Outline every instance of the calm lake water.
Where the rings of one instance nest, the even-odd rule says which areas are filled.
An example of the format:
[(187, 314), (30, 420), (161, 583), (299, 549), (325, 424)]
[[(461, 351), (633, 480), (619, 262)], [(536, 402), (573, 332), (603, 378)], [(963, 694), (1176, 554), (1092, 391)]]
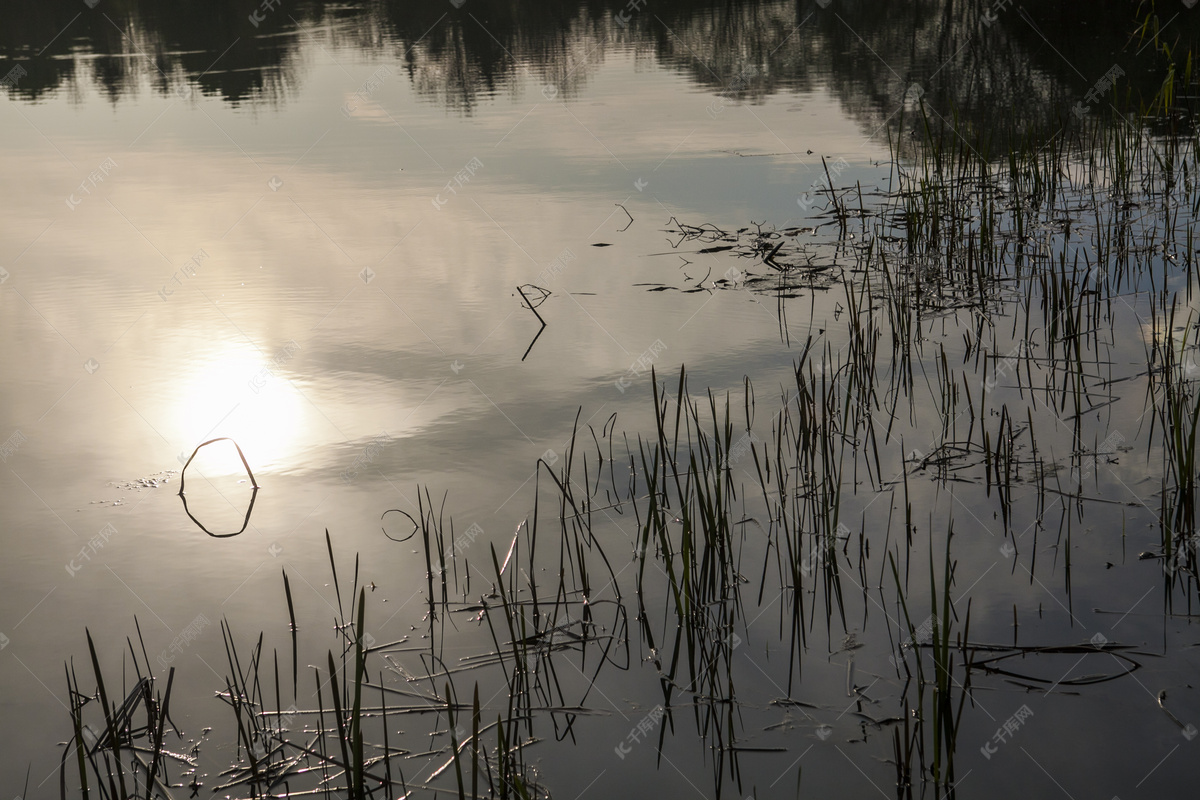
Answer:
[[(0, 536), (0, 790), (57, 798), (60, 744), (71, 736), (63, 662), (90, 676), (85, 627), (115, 676), (137, 620), (151, 661), (177, 668), (172, 707), (188, 739), (224, 722), (222, 617), (246, 643), (267, 630), (271, 647), (288, 648), (281, 571), (287, 569), (312, 664), (331, 646), (335, 602), (324, 538), (328, 529), (345, 576), (359, 553), (376, 641), (428, 636), (425, 553), (388, 509), (412, 513), (425, 489), (469, 537), (474, 599), (494, 581), (486, 544), (502, 552), (533, 508), (536, 461), (561, 466), (578, 423), (580, 447), (607, 429), (622, 448), (655, 430), (649, 366), (672, 393), (682, 364), (693, 392), (741, 397), (749, 376), (762, 420), (778, 411), (809, 337), (836, 350), (847, 344), (843, 288), (800, 290), (787, 297), (721, 288), (738, 259), (679, 239), (679, 225), (800, 227), (813, 254), (852, 265), (819, 191), (832, 167), (837, 185), (877, 198), (894, 184), (889, 136), (913, 138), (920, 101), (979, 128), (1000, 116), (1031, 125), (1062, 118), (1117, 63), (1133, 89), (1152, 93), (1164, 76), (1126, 40), (1136, 22), (1125, 3), (963, 7), (949, 2), (500, 3), (89, 3), (0, 4), (0, 76), (20, 65), (0, 110), (0, 183), (8, 200), (0, 220), (0, 435)], [(930, 532), (955, 524), (956, 596), (972, 596), (971, 640), (991, 642), (1028, 644), (1072, 645), (1104, 638), (1139, 648), (1142, 669), (1102, 685), (1059, 681), (1117, 668), (1070, 653), (1016, 671), (1049, 677), (1033, 691), (993, 675), (978, 681), (963, 717), (956, 788), (965, 796), (1176, 797), (1196, 786), (1199, 644), (1187, 592), (1166, 612), (1161, 564), (1137, 559), (1159, 543), (1160, 444), (1146, 428), (1144, 378), (1123, 386), (1119, 402), (1089, 413), (1086, 444), (1050, 420), (1043, 442), (1061, 467), (1117, 430), (1134, 450), (1108, 460), (1088, 494), (1122, 501), (1033, 509), (1033, 493), (1018, 494), (1016, 520), (1001, 521), (995, 489), (911, 476), (919, 549), (913, 581), (925, 589)], [(855, 707), (854, 685), (888, 698), (906, 683), (893, 667), (895, 588), (881, 538), (843, 618), (812, 626), (796, 682), (788, 684), (788, 639), (769, 600), (744, 608), (743, 635), (760, 619), (768, 633), (737, 650), (739, 768), (733, 774), (683, 699), (663, 746), (613, 753), (663, 697), (649, 647), (632, 632), (629, 670), (602, 677), (570, 735), (528, 749), (542, 784), (557, 796), (893, 796), (893, 728), (862, 721), (903, 715), (896, 706)], [(1089, 361), (1103, 380), (1145, 374), (1152, 280), (1146, 277)], [(939, 345), (962, 368), (964, 315), (926, 319), (914, 413), (899, 412), (909, 437), (935, 429)], [(905, 506), (898, 494), (873, 509), (869, 474), (846, 474), (842, 520), (872, 537)], [(596, 527), (618, 573), (628, 563), (637, 526), (628, 507)], [(455, 658), (494, 648), (486, 627), (462, 617), (443, 633)], [(228, 442), (205, 447), (188, 470), (188, 510), (211, 533), (241, 535), (213, 539), (188, 516), (177, 493), (182, 465), (202, 441), (231, 437), (252, 467), (257, 493)], [(205, 798), (238, 753), (215, 740), (199, 756)], [(1022, 336), (1016, 314), (998, 314), (986, 348), (1003, 356)], [(1179, 3), (1172, 30), (1191, 34), (1200, 14)], [(440, 724), (401, 725), (421, 751)], [(1000, 547), (1006, 529), (1025, 548), (1016, 560)], [(993, 754), (987, 746), (1019, 713), (1022, 717)], [(195, 641), (170, 649), (201, 618)], [(1042, 539), (1016, 538), (1037, 520)], [(573, 676), (576, 702), (591, 678)]]

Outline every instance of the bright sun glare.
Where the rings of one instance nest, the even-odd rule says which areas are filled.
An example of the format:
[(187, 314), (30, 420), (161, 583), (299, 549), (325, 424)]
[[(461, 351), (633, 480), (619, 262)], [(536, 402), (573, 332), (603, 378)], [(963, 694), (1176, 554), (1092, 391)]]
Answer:
[[(211, 359), (192, 370), (176, 404), (177, 412), (175, 424), (188, 455), (202, 441), (223, 436), (232, 438), (239, 445), (256, 474), (294, 459), (301, 449), (302, 432), (305, 427), (304, 401), (279, 368), (269, 366), (269, 360), (257, 354), (234, 351)], [(219, 461), (222, 474), (245, 472), (232, 447)]]

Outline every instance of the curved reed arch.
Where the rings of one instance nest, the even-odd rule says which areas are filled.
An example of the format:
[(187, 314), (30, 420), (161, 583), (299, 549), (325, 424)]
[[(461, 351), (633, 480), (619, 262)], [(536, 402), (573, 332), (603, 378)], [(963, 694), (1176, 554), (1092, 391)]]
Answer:
[(260, 488), (252, 472), (244, 455), (236, 441), (229, 437), (219, 437), (203, 442), (197, 446), (185, 464), (181, 472), (180, 479), (180, 486), (179, 495), (184, 495), (185, 487), (186, 472), (187, 468), (202, 448), (213, 443), (227, 440), (232, 442), (235, 448), (251, 482), (252, 488), (256, 490)]

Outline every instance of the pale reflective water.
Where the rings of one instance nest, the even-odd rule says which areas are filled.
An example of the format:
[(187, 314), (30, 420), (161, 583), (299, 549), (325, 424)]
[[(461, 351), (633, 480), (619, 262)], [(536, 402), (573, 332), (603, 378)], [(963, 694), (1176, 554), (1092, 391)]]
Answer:
[[(815, 294), (791, 301), (783, 337), (775, 302), (739, 292), (678, 292), (721, 277), (731, 264), (717, 256), (673, 255), (667, 223), (810, 225), (817, 213), (796, 203), (838, 158), (848, 162), (837, 183), (888, 188), (888, 131), (914, 82), (977, 121), (1015, 103), (1017, 115), (1058, 114), (1080, 95), (1078, 71), (1096, 74), (1125, 37), (1104, 26), (1104, 10), (1068, 31), (1054, 7), (981, 26), (978, 9), (943, 15), (943, 5), (735, 3), (714, 8), (590, 3), (520, 11), (471, 1), (412, 10), (390, 4), (281, 6), (251, 26), (252, 5), (182, 8), (4, 4), (3, 69), (26, 65), (0, 112), (0, 175), (8, 202), (0, 219), (0, 438), (21, 434), (0, 475), (4, 553), (0, 566), (4, 738), (0, 786), (14, 794), (32, 763), (28, 797), (57, 796), (57, 747), (69, 734), (61, 664), (85, 656), (85, 625), (116, 660), (136, 614), (150, 649), (162, 649), (199, 615), (231, 619), (244, 635), (287, 624), (278, 574), (286, 564), (301, 605), (324, 622), (329, 580), (323, 537), (328, 528), (343, 556), (359, 552), (390, 625), (421, 628), (425, 565), (415, 545), (387, 542), (379, 518), (389, 508), (415, 509), (418, 484), (442, 495), (460, 530), (475, 522), (500, 543), (529, 512), (535, 460), (560, 458), (577, 423), (638, 433), (651, 424), (648, 374), (629, 375), (641, 358), (668, 375), (686, 363), (694, 390), (737, 391), (748, 374), (767, 398), (791, 378), (797, 343), (826, 325), (838, 298)], [(1195, 746), (1164, 725), (1150, 684), (1082, 711), (1053, 696), (1037, 715), (1071, 714), (1077, 740), (1058, 729), (1029, 734), (1078, 798), (1103, 791), (1118, 773), (1131, 797), (1159, 754), (1166, 786), (1179, 786)], [(261, 487), (244, 535), (215, 541), (187, 518), (175, 493), (182, 463), (199, 443), (220, 436), (238, 441)], [(543, 764), (545, 783), (575, 796), (597, 778), (601, 792), (684, 791), (704, 752), (674, 752), (680, 766), (602, 761), (631, 725), (619, 717), (594, 727), (578, 769), (551, 758)], [(215, 533), (240, 528), (252, 492), (231, 447), (206, 447), (189, 474), (189, 509)], [(1079, 771), (1127, 702), (1155, 744), (1095, 781)], [(181, 663), (191, 674), (175, 691), (193, 729), (222, 669), (219, 634), (210, 627)], [(770, 742), (786, 748), (743, 765), (764, 797), (793, 793), (798, 780), (792, 764), (822, 739), (783, 732)], [(1064, 602), (1021, 574), (974, 612), (973, 624), (1001, 632), (1018, 597), (1030, 615)], [(1035, 761), (1006, 753), (1019, 768), (977, 758), (970, 794), (989, 797), (1051, 784), (1012, 778)], [(805, 791), (873, 792), (853, 764), (871, 758), (830, 749), (833, 768), (813, 767)], [(823, 653), (811, 685), (842, 695), (845, 663)], [(776, 687), (750, 691), (760, 728), (780, 722)], [(1182, 702), (1200, 719), (1187, 655), (1173, 663)], [(984, 742), (1020, 701), (1008, 698), (964, 740)], [(539, 322), (517, 293), (527, 283), (550, 289)], [(1069, 614), (1046, 621), (1045, 637), (1077, 640)], [(1123, 542), (1108, 538), (1093, 560), (1120, 560)], [(1144, 587), (1128, 584), (1112, 606), (1128, 609)], [(631, 685), (626, 700), (653, 706), (656, 694)], [(1120, 353), (1139, 359), (1142, 340), (1128, 339)], [(166, 481), (156, 488), (128, 485), (150, 475)], [(1133, 643), (1159, 647), (1148, 629)], [(695, 791), (715, 792), (707, 775)]]

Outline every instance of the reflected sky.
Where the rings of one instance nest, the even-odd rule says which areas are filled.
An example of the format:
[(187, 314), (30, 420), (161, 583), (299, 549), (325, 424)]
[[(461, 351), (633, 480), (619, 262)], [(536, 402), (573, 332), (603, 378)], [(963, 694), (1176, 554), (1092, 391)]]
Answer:
[[(886, 151), (856, 133), (819, 94), (778, 100), (750, 110), (731, 105), (714, 119), (706, 96), (690, 92), (670, 70), (649, 77), (632, 58), (613, 56), (588, 103), (517, 97), (495, 113), (448, 124), (444, 111), (421, 104), (404, 81), (385, 82), (370, 102), (346, 117), (343, 65), (354, 55), (315, 48), (307, 101), (289, 104), (287, 116), (263, 116), (202, 96), (185, 101), (148, 94), (141, 114), (118, 114), (78, 135), (79, 114), (105, 100), (45, 102), (17, 111), (27, 149), (6, 151), (6, 174), (31, 189), (28, 217), (7, 219), (6, 241), (28, 241), (11, 271), (14, 309), (71, 372), (67, 354), (101, 362), (100, 383), (135, 414), (131, 426), (174, 455), (221, 431), (237, 437), (264, 467), (293, 471), (321, 463), (317, 448), (356, 442), (384, 432), (397, 437), (492, 398), (501, 409), (529, 397), (579, 391), (622, 371), (660, 336), (662, 314), (679, 315), (675, 329), (719, 311), (699, 298), (673, 311), (630, 285), (676, 271), (644, 256), (670, 247), (655, 227), (675, 213), (750, 220), (787, 207), (814, 168), (810, 147), (853, 159), (869, 172)], [(537, 329), (514, 295), (517, 284), (542, 283), (555, 293), (541, 310), (553, 326), (525, 365), (487, 360), (522, 353)], [(723, 315), (721, 342), (695, 341), (686, 333), (667, 346), (708, 358), (740, 339), (738, 317)], [(104, 182), (80, 192), (72, 165), (114, 162)], [(748, 329), (771, 333), (774, 314), (744, 309)], [(797, 155), (744, 157), (729, 153), (731, 141), (752, 153), (779, 152), (780, 142)], [(32, 402), (48, 407), (62, 388), (57, 382)], [(454, 179), (473, 158), (481, 165), (463, 186)], [(530, 443), (535, 425), (514, 422), (513, 433)], [(592, 247), (619, 239), (640, 244), (632, 250)], [(103, 379), (124, 368), (139, 374), (136, 382)], [(452, 364), (462, 363), (482, 377), (461, 381)], [(496, 371), (524, 369), (519, 389)], [(623, 203), (638, 222), (619, 234), (627, 218), (615, 203)], [(137, 398), (177, 397), (164, 407)], [(631, 319), (629, 301), (650, 312)], [(562, 372), (560, 359), (584, 368)]]

